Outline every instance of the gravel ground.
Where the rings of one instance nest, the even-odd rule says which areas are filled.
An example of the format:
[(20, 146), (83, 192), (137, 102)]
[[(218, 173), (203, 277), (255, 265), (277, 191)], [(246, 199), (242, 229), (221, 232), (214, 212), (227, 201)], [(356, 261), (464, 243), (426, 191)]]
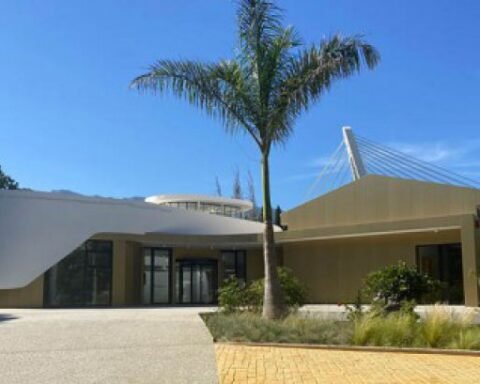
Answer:
[(10, 310), (0, 309), (0, 362), (1, 382), (11, 384), (69, 384), (110, 383), (121, 384), (200, 383), (217, 383), (217, 375), (214, 349), (211, 337), (197, 313), (208, 310), (204, 308), (124, 308), (120, 309), (21, 309)]

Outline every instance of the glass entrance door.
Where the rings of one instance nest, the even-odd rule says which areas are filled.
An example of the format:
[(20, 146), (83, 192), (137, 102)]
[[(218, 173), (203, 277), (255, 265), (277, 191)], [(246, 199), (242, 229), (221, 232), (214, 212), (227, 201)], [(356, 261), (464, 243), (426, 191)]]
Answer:
[(217, 280), (217, 262), (214, 260), (182, 260), (177, 262), (176, 267), (176, 276), (177, 280), (176, 289), (177, 302), (181, 304), (212, 304), (216, 302)]
[(145, 248), (144, 251), (143, 290), (143, 304), (167, 304), (171, 302), (170, 298), (171, 270), (170, 272), (171, 258), (171, 252), (169, 249), (155, 248)]

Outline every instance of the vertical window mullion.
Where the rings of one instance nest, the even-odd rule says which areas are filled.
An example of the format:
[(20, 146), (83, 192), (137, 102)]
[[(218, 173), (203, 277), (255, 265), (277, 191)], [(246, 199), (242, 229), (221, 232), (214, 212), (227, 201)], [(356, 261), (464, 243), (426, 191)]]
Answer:
[(88, 301), (87, 299), (87, 295), (88, 289), (87, 285), (88, 265), (88, 242), (89, 241), (85, 242), (83, 246), (84, 250), (83, 264), (83, 272), (84, 270), (83, 277), (83, 284), (82, 282), (83, 291), (82, 295), (83, 305), (86, 305)]
[(154, 264), (154, 255), (153, 248), (150, 248), (150, 304), (154, 304), (154, 273), (155, 269)]

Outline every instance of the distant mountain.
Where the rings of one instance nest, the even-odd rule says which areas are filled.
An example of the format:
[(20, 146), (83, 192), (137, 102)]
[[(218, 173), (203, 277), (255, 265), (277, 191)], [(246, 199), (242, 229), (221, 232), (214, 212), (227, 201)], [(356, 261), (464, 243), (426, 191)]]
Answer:
[(84, 195), (73, 191), (60, 189), (58, 190), (52, 190), (49, 192), (54, 193), (63, 194), (73, 196), (86, 196)]
[(86, 195), (69, 190), (60, 189), (58, 190), (52, 190), (51, 193), (55, 193), (67, 195), (69, 196), (86, 197), (105, 199), (105, 198), (110, 199), (116, 199), (130, 201), (139, 201), (143, 202), (145, 198), (146, 197), (137, 196), (122, 198), (118, 198), (106, 196), (94, 195)]

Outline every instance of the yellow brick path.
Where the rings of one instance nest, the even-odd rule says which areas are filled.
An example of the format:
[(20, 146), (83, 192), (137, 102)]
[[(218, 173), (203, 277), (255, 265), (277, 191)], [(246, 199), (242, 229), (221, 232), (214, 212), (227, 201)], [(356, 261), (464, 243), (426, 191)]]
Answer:
[(222, 344), (215, 344), (216, 355), (220, 384), (284, 383), (295, 384), (319, 383), (380, 384), (480, 384), (480, 357), (443, 355), (345, 351), (293, 348), (258, 347)]

